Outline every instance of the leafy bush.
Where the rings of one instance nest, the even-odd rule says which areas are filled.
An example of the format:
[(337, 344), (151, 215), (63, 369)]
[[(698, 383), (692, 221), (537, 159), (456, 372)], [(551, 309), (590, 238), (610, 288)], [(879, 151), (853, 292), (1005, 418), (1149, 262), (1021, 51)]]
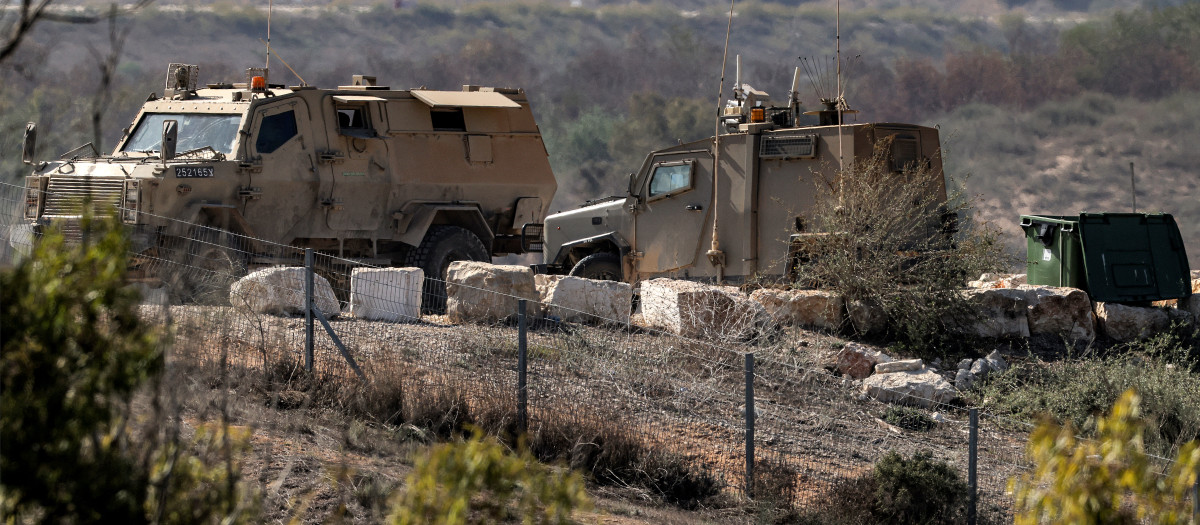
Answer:
[(1097, 432), (1098, 417), (1116, 402), (1124, 391), (1132, 388), (1140, 392), (1142, 417), (1150, 423), (1145, 432), (1145, 445), (1155, 454), (1168, 454), (1184, 443), (1200, 437), (1200, 406), (1194, 401), (1200, 397), (1200, 377), (1190, 370), (1190, 353), (1196, 349), (1170, 333), (1164, 333), (1146, 342), (1117, 346), (1109, 357), (1051, 362), (1033, 360), (1017, 363), (1004, 373), (991, 377), (979, 394), (990, 411), (1012, 416), (1020, 421), (1031, 421), (1044, 416), (1069, 424), (1087, 434)]
[(909, 430), (924, 431), (932, 429), (936, 424), (934, 420), (920, 411), (916, 409), (908, 407), (893, 405), (889, 405), (883, 417), (884, 421), (901, 428)]
[(1187, 497), (1196, 482), (1197, 468), (1200, 464), (1200, 444), (1193, 440), (1181, 447), (1174, 462), (1166, 469), (1146, 455), (1143, 444), (1144, 434), (1151, 425), (1141, 417), (1140, 396), (1132, 389), (1122, 394), (1108, 415), (1098, 419), (1096, 440), (1077, 440), (1075, 426), (1043, 422), (1029, 438), (1028, 456), (1036, 464), (1033, 471), (1010, 481), (1010, 489), (1016, 496), (1017, 525), (1045, 523), (1182, 523), (1187, 521), (1192, 506)]
[(967, 278), (1000, 267), (1003, 249), (996, 241), (996, 232), (986, 225), (964, 219), (958, 225), (959, 231), (952, 237), (947, 233), (953, 217), (969, 218), (970, 202), (952, 195), (946, 203), (941, 202), (942, 174), (927, 166), (910, 167), (900, 174), (893, 171), (890, 139), (877, 144), (873, 155), (848, 167), (842, 176), (824, 179), (818, 183), (818, 213), (813, 223), (828, 235), (813, 235), (796, 268), (798, 285), (837, 290), (849, 301), (874, 301), (882, 307), (889, 319), (891, 335), (920, 355), (940, 350), (956, 339), (951, 327), (972, 317), (974, 311), (960, 291)]
[(525, 523), (568, 523), (573, 509), (590, 507), (582, 479), (577, 473), (552, 470), (540, 464), (527, 451), (516, 455), (510, 453), (497, 440), (477, 434), (465, 441), (434, 446), (430, 453), (418, 460), (402, 494), (397, 499), (389, 522), (396, 524), (437, 524), (492, 523), (507, 517), (513, 503)]
[(797, 521), (801, 523), (842, 524), (866, 523), (923, 524), (960, 523), (965, 517), (968, 489), (955, 470), (945, 462), (933, 460), (931, 452), (923, 451), (907, 459), (892, 451), (877, 462), (872, 472), (861, 477), (844, 480), (831, 486), (821, 498), (821, 509), (801, 515)]
[(153, 390), (151, 418), (135, 417), (130, 408), (134, 395), (159, 381), (165, 369), (159, 332), (137, 317), (138, 292), (124, 286), (128, 241), (115, 217), (100, 222), (84, 218), (81, 225), (83, 243), (66, 242), (60, 233), (50, 232), (35, 244), (32, 256), (0, 274), (0, 323), (5, 331), (0, 358), (0, 462), (0, 516), (4, 521), (158, 523), (246, 523), (257, 514), (258, 494), (242, 483), (238, 460), (247, 448), (249, 432), (223, 425), (201, 424), (192, 443), (182, 441), (178, 415), (165, 409), (160, 389)]
[(965, 511), (967, 488), (954, 469), (945, 462), (933, 460), (931, 452), (917, 452), (910, 460), (895, 453), (889, 453), (876, 463), (874, 477), (876, 481), (874, 515), (890, 523), (911, 523), (915, 524), (952, 523)]

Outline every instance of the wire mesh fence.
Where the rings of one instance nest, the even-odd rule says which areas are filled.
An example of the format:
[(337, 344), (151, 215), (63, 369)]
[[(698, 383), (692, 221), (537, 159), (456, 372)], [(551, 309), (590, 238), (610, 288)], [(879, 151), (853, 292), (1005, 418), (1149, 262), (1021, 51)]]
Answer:
[[(972, 446), (977, 458), (977, 508), (981, 522), (1010, 521), (1012, 503), (1006, 482), (1025, 468), (1023, 432), (1014, 432), (1012, 422), (981, 413), (974, 441), (966, 407), (914, 398), (943, 421), (921, 432), (899, 428), (881, 419), (887, 406), (864, 395), (855, 383), (833, 375), (802, 357), (797, 340), (778, 333), (745, 338), (746, 316), (725, 316), (737, 326), (719, 326), (698, 338), (682, 337), (625, 321), (581, 314), (582, 322), (568, 322), (562, 306), (542, 303), (534, 295), (518, 296), (452, 283), (429, 287), (431, 277), (413, 271), (387, 270), (325, 253), (305, 254), (304, 250), (159, 217), (141, 217), (131, 229), (130, 279), (143, 288), (145, 319), (167, 328), (172, 338), (170, 360), (175, 366), (227, 366), (266, 378), (280, 405), (320, 395), (347, 403), (374, 403), (373, 407), (352, 407), (389, 419), (449, 431), (467, 422), (499, 435), (523, 435), (534, 454), (588, 472), (598, 481), (646, 491), (687, 507), (711, 497), (753, 498), (799, 509), (821, 508), (848, 482), (868, 474), (884, 454), (928, 451), (969, 478)], [(24, 220), (25, 188), (0, 184), (0, 253), (8, 263), (28, 254), (40, 230)], [(456, 301), (470, 302), (476, 312), (486, 302), (488, 314), (461, 320)], [(87, 229), (69, 226), (63, 231), (86, 243)], [(344, 393), (367, 389), (376, 393), (356, 402)], [(249, 273), (273, 275), (247, 285)]]

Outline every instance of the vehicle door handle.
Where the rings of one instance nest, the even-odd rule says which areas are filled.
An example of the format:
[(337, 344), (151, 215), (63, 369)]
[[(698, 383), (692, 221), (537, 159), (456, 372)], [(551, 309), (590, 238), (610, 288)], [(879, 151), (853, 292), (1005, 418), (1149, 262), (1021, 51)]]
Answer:
[(702, 210), (702, 206), (697, 204), (690, 204), (685, 207), (686, 210), (693, 211), (697, 211)]

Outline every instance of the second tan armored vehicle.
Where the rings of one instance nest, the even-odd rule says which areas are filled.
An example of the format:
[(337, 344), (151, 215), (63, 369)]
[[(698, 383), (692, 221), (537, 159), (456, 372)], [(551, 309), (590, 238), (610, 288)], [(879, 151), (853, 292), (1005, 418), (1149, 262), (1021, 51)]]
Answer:
[[(847, 111), (838, 111), (836, 102), (818, 113), (817, 125), (799, 125), (801, 112), (794, 88), (788, 107), (771, 107), (767, 94), (744, 85), (721, 117), (725, 131), (716, 142), (712, 137), (651, 152), (636, 173), (630, 175), (626, 194), (549, 216), (545, 224), (545, 268), (548, 272), (631, 282), (662, 276), (713, 281), (740, 282), (752, 277), (781, 278), (789, 274), (807, 236), (822, 234), (813, 219), (818, 214), (817, 180), (835, 180), (840, 161), (846, 165), (873, 156), (877, 146), (890, 148), (890, 164), (897, 172), (918, 165), (932, 172), (934, 183), (928, 202), (945, 203), (946, 197), (937, 128), (898, 123), (838, 124)], [(953, 229), (953, 217), (942, 217), (931, 233)], [(720, 242), (714, 247), (714, 224)]]
[[(135, 250), (150, 257), (166, 257), (160, 249), (181, 238), (194, 244), (188, 251), (220, 250), (221, 242), (196, 242), (228, 232), (371, 263), (422, 267), (428, 276), (440, 278), (451, 260), (490, 261), (492, 256), (527, 251), (540, 236), (540, 224), (557, 187), (538, 128), (523, 90), (464, 86), (462, 91), (396, 90), (376, 85), (374, 77), (356, 75), (351, 84), (332, 89), (267, 85), (265, 70), (251, 71), (245, 84), (213, 84), (197, 88), (198, 67), (172, 63), (163, 95), (147, 100), (111, 155), (70, 154), (59, 160), (39, 163), (30, 158), (34, 133), (28, 133), (27, 159), (36, 169), (27, 179), (25, 219), (37, 228), (55, 219), (80, 217), (84, 200), (117, 206), (134, 232)], [(252, 245), (224, 251), (222, 259), (245, 265), (273, 263), (253, 259), (260, 248)], [(194, 225), (213, 227), (198, 232)]]

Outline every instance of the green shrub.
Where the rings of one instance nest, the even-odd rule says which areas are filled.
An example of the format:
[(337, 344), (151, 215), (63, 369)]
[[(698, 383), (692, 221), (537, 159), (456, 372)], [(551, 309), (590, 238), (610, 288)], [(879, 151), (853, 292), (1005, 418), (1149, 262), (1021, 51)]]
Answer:
[(590, 503), (585, 491), (582, 477), (575, 473), (557, 471), (540, 464), (527, 451), (515, 456), (496, 440), (477, 433), (468, 440), (434, 446), (430, 452), (418, 460), (394, 506), (389, 521), (394, 524), (440, 524), (493, 523), (509, 517), (513, 507), (525, 523), (568, 523), (572, 511), (577, 508), (588, 508)]
[(901, 428), (909, 430), (924, 431), (932, 429), (936, 424), (934, 420), (917, 409), (902, 406), (890, 405), (887, 409), (883, 417), (884, 421)]
[(933, 460), (931, 452), (923, 451), (907, 459), (892, 451), (878, 461), (871, 472), (860, 477), (841, 480), (828, 488), (818, 500), (820, 508), (801, 514), (796, 522), (808, 524), (856, 524), (860, 523), (927, 524), (961, 523), (965, 518), (968, 489), (952, 466), (944, 462)]
[(886, 455), (875, 464), (874, 477), (876, 483), (873, 514), (882, 521), (895, 524), (910, 523), (914, 524), (953, 523), (965, 512), (967, 487), (953, 468), (944, 462), (934, 460), (930, 451), (916, 453), (912, 458), (907, 459), (893, 452)]
[[(0, 519), (6, 522), (84, 523), (97, 522), (126, 523), (247, 523), (257, 514), (258, 494), (242, 482), (238, 459), (246, 452), (250, 432), (222, 424), (201, 423), (190, 442), (181, 439), (180, 414), (168, 410), (161, 391), (164, 362), (159, 332), (138, 318), (138, 293), (124, 285), (129, 243), (118, 220), (82, 219), (83, 243), (66, 242), (61, 234), (50, 231), (36, 243), (31, 257), (0, 273), (0, 324), (5, 332), (0, 353), (0, 453)], [(154, 386), (148, 417), (132, 412), (134, 394)]]
[(1095, 434), (1097, 418), (1116, 402), (1124, 391), (1132, 388), (1141, 393), (1141, 410), (1144, 418), (1150, 423), (1145, 433), (1146, 447), (1154, 454), (1169, 454), (1181, 444), (1200, 437), (1200, 407), (1195, 400), (1200, 398), (1200, 378), (1189, 368), (1191, 348), (1181, 345), (1169, 332), (1145, 342), (1115, 347), (1107, 357), (1046, 362), (1036, 359), (1017, 363), (1005, 372), (990, 378), (979, 394), (989, 411), (1009, 416), (1021, 422), (1032, 421), (1045, 416), (1062, 423), (1069, 423), (1088, 435)]
[(1015, 496), (1016, 524), (1035, 525), (1041, 523), (1076, 523), (1097, 524), (1120, 523), (1186, 523), (1192, 509), (1187, 497), (1195, 485), (1200, 457), (1200, 447), (1195, 440), (1181, 446), (1176, 459), (1166, 468), (1146, 455), (1143, 444), (1144, 433), (1151, 425), (1141, 417), (1140, 398), (1134, 390), (1128, 390), (1113, 406), (1110, 415), (1098, 418), (1096, 440), (1077, 440), (1074, 426), (1044, 422), (1031, 435), (1027, 451), (1036, 468), (1009, 482)]

